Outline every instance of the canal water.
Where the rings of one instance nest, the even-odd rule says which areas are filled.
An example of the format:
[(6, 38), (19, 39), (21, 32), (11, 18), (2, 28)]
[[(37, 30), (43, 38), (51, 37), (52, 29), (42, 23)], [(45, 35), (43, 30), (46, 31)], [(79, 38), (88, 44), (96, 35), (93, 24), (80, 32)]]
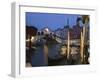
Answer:
[[(32, 60), (32, 66), (48, 66), (48, 58), (54, 59), (62, 57), (59, 55), (59, 50), (61, 45), (59, 44), (53, 44), (49, 46), (48, 47), (48, 56), (45, 56), (44, 49), (44, 43), (40, 43), (40, 45), (36, 47), (36, 51), (33, 51)], [(45, 57), (46, 57), (46, 58), (45, 59)], [(47, 60), (46, 61), (46, 59), (47, 59)]]

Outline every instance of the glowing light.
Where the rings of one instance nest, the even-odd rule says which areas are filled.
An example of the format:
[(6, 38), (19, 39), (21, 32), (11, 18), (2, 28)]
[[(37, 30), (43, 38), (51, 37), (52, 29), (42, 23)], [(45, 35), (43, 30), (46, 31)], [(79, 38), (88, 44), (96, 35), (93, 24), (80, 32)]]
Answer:
[(61, 49), (61, 55), (65, 55), (67, 50), (66, 46), (62, 46)]
[(49, 32), (48, 28), (46, 28), (45, 31), (48, 32)]
[(31, 38), (31, 42), (34, 42), (35, 38), (33, 35)]

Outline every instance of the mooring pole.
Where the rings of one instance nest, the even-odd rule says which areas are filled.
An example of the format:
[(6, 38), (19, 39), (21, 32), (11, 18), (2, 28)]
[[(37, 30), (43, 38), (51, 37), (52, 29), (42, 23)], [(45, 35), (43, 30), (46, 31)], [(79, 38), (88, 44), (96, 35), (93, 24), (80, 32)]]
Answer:
[(70, 50), (70, 40), (69, 29), (67, 34), (68, 34), (67, 46), (67, 55), (68, 53), (67, 57), (69, 60)]
[(84, 45), (85, 33), (85, 25), (83, 28), (83, 32), (81, 32), (81, 47), (80, 45), (81, 49), (80, 51), (81, 55), (81, 63), (84, 63)]

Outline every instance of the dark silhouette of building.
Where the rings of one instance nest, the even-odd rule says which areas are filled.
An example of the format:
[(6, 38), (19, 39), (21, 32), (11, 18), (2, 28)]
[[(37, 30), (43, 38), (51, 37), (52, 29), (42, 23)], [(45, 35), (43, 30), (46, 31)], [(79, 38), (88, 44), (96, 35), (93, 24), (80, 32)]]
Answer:
[(81, 18), (77, 18), (76, 23), (76, 25), (72, 26), (74, 27), (70, 29), (70, 33), (71, 39), (80, 39), (80, 37), (82, 29), (83, 26), (80, 26), (79, 20), (80, 22), (81, 20)]
[(26, 42), (26, 63), (28, 63), (32, 64), (32, 55), (34, 52), (34, 50), (32, 50), (32, 44), (31, 40), (32, 36), (36, 36), (38, 29), (36, 27), (32, 26), (26, 26), (26, 40), (30, 40)]

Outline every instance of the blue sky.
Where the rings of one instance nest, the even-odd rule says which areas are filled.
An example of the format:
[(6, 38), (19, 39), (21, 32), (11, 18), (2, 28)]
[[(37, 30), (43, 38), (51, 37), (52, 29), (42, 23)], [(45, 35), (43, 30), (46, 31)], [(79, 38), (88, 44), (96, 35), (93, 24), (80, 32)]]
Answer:
[(30, 26), (34, 26), (38, 28), (38, 30), (39, 30), (45, 27), (48, 27), (52, 30), (56, 30), (58, 28), (63, 28), (66, 24), (67, 26), (67, 20), (69, 20), (69, 26), (71, 27), (76, 24), (76, 21), (77, 17), (80, 17), (80, 15), (72, 14), (60, 14), (56, 13), (58, 14), (52, 13), (40, 13), (26, 12), (26, 25)]

